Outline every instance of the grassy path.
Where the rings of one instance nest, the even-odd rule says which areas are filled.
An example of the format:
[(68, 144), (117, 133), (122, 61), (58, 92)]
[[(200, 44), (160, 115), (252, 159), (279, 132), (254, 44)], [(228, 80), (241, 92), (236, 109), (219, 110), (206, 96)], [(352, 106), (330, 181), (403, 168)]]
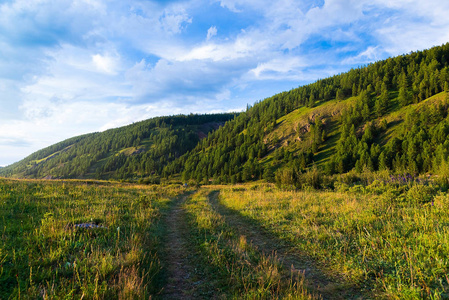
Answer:
[(194, 268), (190, 260), (189, 255), (191, 255), (191, 249), (189, 249), (187, 238), (189, 234), (185, 218), (185, 212), (182, 206), (188, 197), (188, 193), (178, 197), (165, 218), (167, 232), (166, 232), (164, 244), (165, 253), (163, 253), (166, 276), (166, 284), (161, 295), (163, 299), (196, 299), (195, 293), (197, 286), (194, 281)]
[(283, 266), (283, 272), (282, 276), (285, 281), (293, 275), (304, 276), (307, 289), (310, 293), (319, 295), (324, 299), (368, 299), (371, 297), (362, 294), (356, 287), (336, 278), (332, 278), (320, 270), (319, 266), (304, 254), (295, 249), (290, 245), (262, 229), (262, 227), (255, 224), (255, 221), (241, 215), (237, 212), (225, 206), (219, 202), (219, 191), (214, 191), (209, 194), (209, 201), (211, 205), (224, 219), (227, 224), (236, 230), (239, 234), (244, 236), (263, 253), (266, 255), (275, 254)]

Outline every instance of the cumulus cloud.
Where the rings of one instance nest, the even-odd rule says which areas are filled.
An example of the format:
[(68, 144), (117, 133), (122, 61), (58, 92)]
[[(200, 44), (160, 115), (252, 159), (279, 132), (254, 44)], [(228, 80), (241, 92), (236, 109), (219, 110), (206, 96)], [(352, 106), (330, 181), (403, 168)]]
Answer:
[[(236, 60), (232, 63), (218, 61), (204, 60), (198, 61), (194, 60), (176, 61), (169, 61), (165, 59), (161, 59), (154, 65), (148, 64), (144, 59), (138, 63), (126, 73), (126, 77), (133, 87), (133, 91), (137, 101), (155, 102), (163, 99), (172, 100), (176, 100), (176, 106), (184, 106), (190, 104), (197, 99), (207, 99), (212, 100), (222, 99), (221, 94), (232, 83), (233, 79), (238, 77), (246, 72), (248, 62)], [(222, 73), (227, 74), (224, 77)]]
[(242, 11), (236, 8), (237, 1), (227, 0), (222, 0), (218, 2), (220, 2), (220, 6), (226, 8), (235, 13), (238, 13)]
[(46, 54), (48, 58), (46, 74), (37, 76), (27, 84), (22, 87), (23, 96), (22, 100), (26, 102), (24, 107), (31, 107), (31, 103), (52, 102), (56, 99), (60, 101), (79, 101), (85, 100), (98, 101), (113, 97), (123, 98), (130, 97), (129, 88), (118, 73), (120, 70), (119, 58), (108, 55), (104, 55), (94, 54), (97, 49), (93, 50), (75, 47), (71, 45), (64, 44), (54, 51), (48, 51)]
[(17, 160), (29, 152), (74, 135), (122, 125), (157, 115), (179, 113), (225, 111), (234, 109), (281, 91), (347, 70), (352, 67), (388, 57), (441, 44), (449, 40), (449, 2), (436, 0), (424, 2), (415, 0), (305, 0), (301, 1), (289, 0), (274, 1), (262, 0), (221, 0), (204, 3), (196, 0), (177, 1), (105, 0), (11, 0), (0, 4), (0, 118), (0, 153), (11, 153), (0, 165)]

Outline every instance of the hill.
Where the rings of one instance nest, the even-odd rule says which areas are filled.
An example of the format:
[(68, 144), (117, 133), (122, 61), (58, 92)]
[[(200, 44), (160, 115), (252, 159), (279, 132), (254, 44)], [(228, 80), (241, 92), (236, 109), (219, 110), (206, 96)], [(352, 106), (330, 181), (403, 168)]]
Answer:
[(126, 126), (97, 133), (92, 133), (71, 138), (36, 152), (21, 161), (1, 169), (0, 176), (27, 178), (85, 178), (108, 179), (131, 179), (144, 178), (148, 181), (157, 181), (164, 166), (186, 152), (194, 148), (200, 140), (210, 132), (222, 126), (225, 122), (234, 118), (235, 114), (213, 114), (209, 115), (197, 115), (161, 117), (151, 119)]
[(182, 173), (184, 180), (192, 179), (204, 182), (210, 181), (235, 183), (261, 179), (276, 181), (281, 184), (301, 186), (304, 182), (303, 175), (313, 169), (325, 175), (341, 174), (353, 170), (357, 172), (387, 170), (397, 173), (419, 174), (438, 170), (449, 154), (449, 124), (447, 118), (449, 79), (449, 43), (424, 51), (416, 52), (377, 62), (276, 95), (259, 102), (220, 129), (212, 133), (193, 150), (164, 167), (167, 174)]
[(319, 179), (307, 181), (314, 176), (332, 176), (349, 172), (379, 171), (384, 170), (393, 173), (423, 174), (431, 172), (441, 172), (441, 168), (446, 166), (449, 150), (448, 92), (449, 88), (449, 43), (428, 50), (415, 52), (376, 62), (278, 94), (258, 102), (237, 116), (231, 115), (184, 116), (157, 118), (101, 133), (95, 133), (73, 138), (44, 149), (13, 165), (0, 170), (0, 176), (39, 178), (85, 178), (143, 180), (147, 182), (158, 182), (161, 178), (191, 180), (198, 182), (236, 183), (262, 179), (283, 185), (300, 187), (311, 184), (315, 187), (326, 185)]

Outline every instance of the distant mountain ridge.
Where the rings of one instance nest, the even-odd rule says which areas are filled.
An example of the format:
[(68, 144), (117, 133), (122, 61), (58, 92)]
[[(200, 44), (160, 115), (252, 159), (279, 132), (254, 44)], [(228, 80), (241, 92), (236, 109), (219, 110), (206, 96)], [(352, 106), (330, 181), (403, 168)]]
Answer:
[(160, 176), (163, 166), (196, 146), (199, 141), (209, 133), (235, 117), (235, 114), (220, 114), (198, 115), (191, 114), (165, 117), (159, 117), (102, 132), (83, 135), (71, 138), (36, 152), (24, 159), (3, 169), (0, 174), (2, 176), (26, 178), (86, 178), (109, 179), (125, 179), (149, 177), (154, 181)]
[(385, 170), (394, 173), (420, 174), (437, 171), (448, 162), (449, 150), (449, 121), (448, 117), (449, 97), (449, 43), (430, 49), (390, 58), (272, 96), (256, 103), (240, 114), (200, 115), (165, 117), (157, 118), (116, 129), (72, 138), (37, 152), (24, 160), (0, 170), (0, 176), (43, 178), (91, 178), (139, 180), (146, 182), (158, 182), (160, 178), (199, 182), (236, 183), (262, 179), (290, 186), (299, 186), (304, 183), (306, 174), (313, 172), (330, 176), (351, 171), (356, 172)]

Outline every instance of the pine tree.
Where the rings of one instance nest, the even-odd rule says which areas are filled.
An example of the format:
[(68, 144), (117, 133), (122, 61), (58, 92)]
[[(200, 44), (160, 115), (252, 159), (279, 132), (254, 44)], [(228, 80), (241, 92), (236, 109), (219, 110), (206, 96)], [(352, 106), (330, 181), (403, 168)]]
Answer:
[(345, 96), (344, 95), (343, 91), (339, 88), (336, 93), (336, 99), (339, 100), (343, 100)]
[(407, 89), (403, 87), (400, 87), (399, 91), (399, 95), (398, 97), (400, 106), (403, 107), (407, 106), (409, 103), (409, 99)]
[(264, 179), (268, 182), (274, 182), (275, 177), (272, 168), (268, 165), (266, 165), (264, 169), (263, 175), (263, 179)]
[(387, 156), (385, 152), (383, 150), (379, 156), (379, 170), (386, 170), (388, 169), (388, 165)]

